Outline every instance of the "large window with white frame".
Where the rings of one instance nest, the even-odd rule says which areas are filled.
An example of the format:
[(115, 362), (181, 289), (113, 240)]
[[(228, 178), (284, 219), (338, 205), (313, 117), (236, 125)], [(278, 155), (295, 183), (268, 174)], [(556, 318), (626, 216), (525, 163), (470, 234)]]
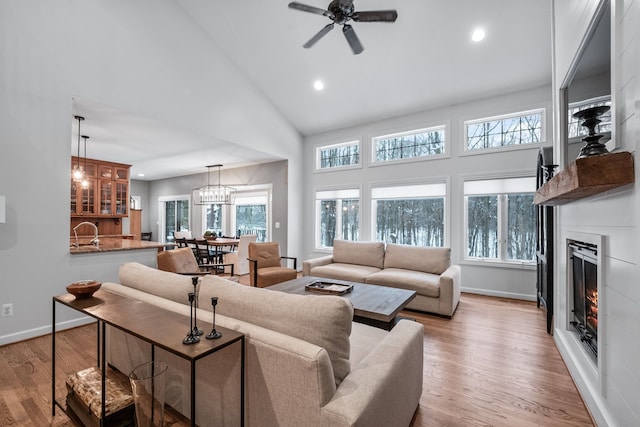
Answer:
[(226, 212), (225, 205), (221, 204), (209, 204), (202, 206), (202, 221), (204, 232), (209, 231), (213, 232), (217, 235), (225, 234), (225, 222)]
[(418, 246), (442, 247), (445, 243), (445, 218), (446, 182), (397, 186), (374, 187), (371, 191), (372, 205), (372, 233), (377, 241)]
[(241, 235), (253, 234), (257, 235), (257, 242), (264, 242), (270, 240), (269, 220), (270, 212), (269, 205), (270, 193), (267, 191), (244, 192), (238, 192), (236, 196), (234, 209), (235, 211), (233, 216), (232, 229)]
[(190, 230), (190, 195), (182, 195), (180, 196), (164, 196), (159, 198), (160, 237), (160, 241), (165, 241), (170, 242), (174, 241), (174, 231), (186, 231)]
[(464, 122), (465, 132), (465, 151), (473, 151), (491, 149), (495, 149), (532, 144), (541, 142), (544, 134), (544, 109), (540, 109), (530, 111), (522, 112), (499, 116), (468, 121)]
[(333, 247), (334, 239), (339, 239), (355, 241), (359, 240), (360, 214), (360, 190), (356, 188), (349, 189), (340, 189), (316, 191), (315, 199), (316, 207), (316, 248), (321, 249), (329, 248)]
[(416, 158), (423, 158), (437, 156), (445, 154), (445, 125), (438, 126), (375, 137), (372, 140), (373, 147), (372, 154), (373, 156), (372, 161), (376, 163)]
[(465, 259), (472, 260), (492, 261), (510, 263), (533, 263), (535, 259), (536, 237), (535, 208), (533, 202), (534, 193), (536, 186), (534, 177), (521, 177), (517, 178), (470, 180), (464, 181), (466, 251)]
[(360, 164), (360, 141), (351, 141), (347, 142), (316, 147), (316, 170), (320, 170), (340, 168), (351, 167), (358, 167)]

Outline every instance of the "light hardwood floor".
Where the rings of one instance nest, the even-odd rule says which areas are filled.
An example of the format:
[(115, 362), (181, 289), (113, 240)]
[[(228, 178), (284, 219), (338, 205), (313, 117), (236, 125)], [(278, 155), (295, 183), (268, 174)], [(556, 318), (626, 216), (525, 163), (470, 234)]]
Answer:
[[(550, 336), (545, 333), (545, 316), (534, 303), (463, 294), (456, 314), (450, 319), (409, 311), (403, 312), (403, 316), (410, 317), (425, 325), (424, 348), (423, 393), (412, 423), (413, 427), (430, 426), (594, 426), (589, 415)], [(35, 339), (0, 347), (0, 426), (71, 426), (72, 422), (58, 410), (55, 418), (51, 418), (51, 336), (43, 336)], [(95, 360), (95, 326), (86, 326), (58, 333), (57, 340), (60, 369), (71, 373), (75, 366), (91, 366)], [(165, 425), (183, 425), (173, 420), (166, 420)], [(64, 395), (64, 384), (60, 385), (60, 395)]]

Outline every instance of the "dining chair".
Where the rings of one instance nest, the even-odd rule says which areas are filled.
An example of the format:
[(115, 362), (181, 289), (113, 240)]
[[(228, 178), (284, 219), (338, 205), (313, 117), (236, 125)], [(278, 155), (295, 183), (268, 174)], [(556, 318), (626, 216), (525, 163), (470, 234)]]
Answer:
[(159, 270), (167, 271), (185, 275), (195, 275), (220, 274), (229, 271), (231, 280), (237, 281), (237, 277), (235, 277), (235, 270), (233, 264), (199, 263), (190, 248), (180, 248), (157, 253), (157, 265)]

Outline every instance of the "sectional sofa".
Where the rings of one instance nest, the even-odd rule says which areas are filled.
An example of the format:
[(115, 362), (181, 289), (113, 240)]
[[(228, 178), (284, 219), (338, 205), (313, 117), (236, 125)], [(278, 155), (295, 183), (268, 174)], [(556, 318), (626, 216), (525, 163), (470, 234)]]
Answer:
[(377, 242), (358, 242), (334, 239), (333, 254), (303, 261), (303, 275), (337, 279), (369, 284), (401, 288), (416, 291), (416, 296), (406, 308), (452, 317), (459, 302), (461, 290), (461, 268), (457, 265), (452, 265), (450, 259), (450, 248), (421, 247)]
[[(295, 295), (242, 285), (214, 276), (203, 276), (197, 286), (197, 317), (201, 323), (212, 319), (211, 297), (218, 296), (216, 315), (217, 326), (240, 331), (246, 336), (245, 369), (245, 426), (409, 426), (422, 392), (424, 327), (416, 322), (401, 319), (391, 332), (352, 322), (353, 308), (348, 300), (337, 296)], [(199, 425), (240, 426), (239, 401), (240, 346), (232, 345), (211, 357), (203, 358), (197, 363), (196, 420)], [(121, 265), (118, 283), (103, 283), (102, 289), (140, 300), (185, 315), (185, 332), (189, 330), (188, 293), (194, 290), (190, 277), (157, 270), (134, 262)], [(109, 364), (127, 374), (136, 365), (151, 359), (149, 345), (114, 328), (108, 328), (107, 355)], [(155, 359), (167, 361), (170, 365), (167, 388), (167, 403), (184, 414), (189, 414), (189, 364), (162, 349), (155, 349)], [(180, 341), (185, 337), (177, 335), (176, 340)]]

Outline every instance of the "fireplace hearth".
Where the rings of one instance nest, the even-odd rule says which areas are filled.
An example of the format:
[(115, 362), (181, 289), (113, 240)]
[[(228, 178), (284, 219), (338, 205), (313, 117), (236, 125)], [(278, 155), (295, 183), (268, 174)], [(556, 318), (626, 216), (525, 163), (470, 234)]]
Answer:
[(598, 249), (596, 245), (571, 240), (568, 244), (571, 273), (569, 283), (572, 287), (572, 319), (570, 323), (575, 329), (581, 341), (593, 356), (597, 359), (598, 351)]

